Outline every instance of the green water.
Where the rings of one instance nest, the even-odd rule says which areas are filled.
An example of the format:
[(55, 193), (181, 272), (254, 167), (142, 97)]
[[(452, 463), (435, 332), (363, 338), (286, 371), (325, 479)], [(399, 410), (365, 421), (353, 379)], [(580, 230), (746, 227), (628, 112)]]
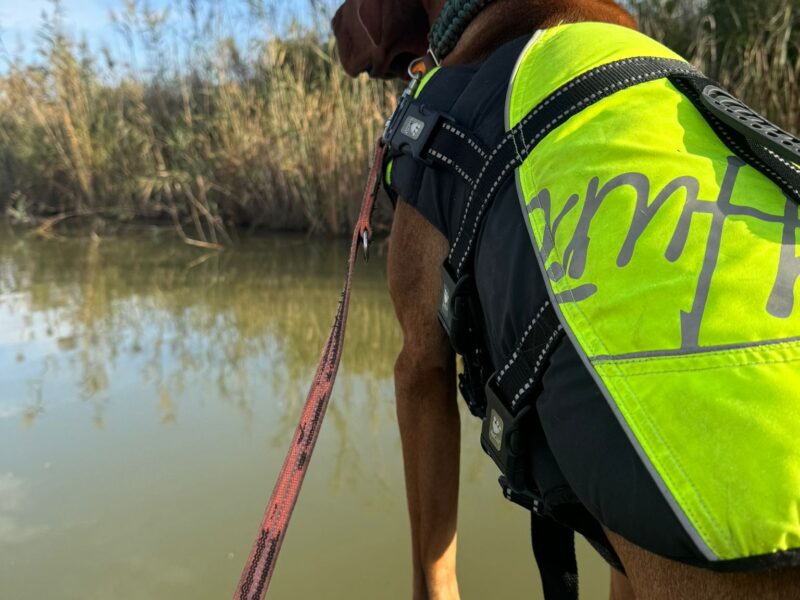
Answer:
[[(249, 241), (219, 254), (206, 254), (167, 237), (56, 242), (0, 233), (0, 600), (63, 599), (67, 600), (222, 599), (231, 596), (287, 447), (337, 303), (346, 252), (344, 244), (291, 238)], [(357, 270), (344, 358), (326, 421), (273, 579), (271, 598), (410, 598), (410, 557), (399, 440), (394, 413), (391, 374), (400, 339), (386, 291), (384, 262), (379, 256)], [(539, 584), (529, 546), (527, 514), (500, 497), (494, 467), (477, 446), (478, 423), (465, 415), (459, 538), (459, 576), (463, 598), (540, 598)], [(607, 598), (608, 572), (584, 543), (579, 548), (583, 598)]]

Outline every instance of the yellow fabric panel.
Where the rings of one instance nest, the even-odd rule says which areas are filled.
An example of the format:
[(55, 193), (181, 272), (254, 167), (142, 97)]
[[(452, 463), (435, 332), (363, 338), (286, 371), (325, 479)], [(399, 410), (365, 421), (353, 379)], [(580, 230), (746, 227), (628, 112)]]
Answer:
[(509, 116), (511, 127), (517, 123), (551, 93), (581, 74), (604, 64), (626, 58), (646, 56), (682, 60), (684, 59), (650, 38), (627, 28), (601, 23), (590, 22), (556, 26), (542, 31), (534, 43), (528, 47), (519, 64), (514, 83), (514, 101), (510, 107)]
[[(778, 187), (749, 166), (740, 166), (730, 201), (731, 209), (720, 209), (716, 203), (731, 155), (687, 99), (683, 99), (665, 79), (627, 89), (590, 107), (543, 140), (526, 162), (520, 176), (525, 196), (534, 206), (542, 189), (551, 202), (550, 221), (554, 221), (572, 195), (578, 194), (581, 203), (566, 214), (555, 233), (556, 245), (565, 251), (573, 238), (586, 200), (596, 199), (599, 205), (587, 231), (585, 270), (576, 278), (574, 255), (569, 263), (558, 260), (573, 275), (551, 284), (555, 293), (564, 293), (583, 284), (611, 287), (580, 303), (583, 311), (589, 313), (597, 303), (603, 318), (592, 327), (603, 344), (581, 339), (589, 356), (681, 348), (681, 312), (691, 312), (709, 240), (712, 217), (707, 211), (746, 209), (724, 219), (720, 251), (698, 340), (701, 345), (709, 346), (779, 338), (800, 333), (800, 311), (794, 311), (789, 319), (769, 315), (764, 311), (775, 288), (784, 223), (763, 221), (765, 215), (781, 219), (787, 202)], [(642, 207), (636, 203), (638, 193), (649, 207), (671, 184), (675, 186), (634, 243), (628, 264), (618, 267), (623, 249)], [(653, 289), (642, 287), (641, 282), (650, 279), (668, 297), (667, 314), (654, 314)], [(674, 237), (685, 231), (687, 239), (676, 261), (666, 258)], [(680, 222), (689, 198), (697, 201), (702, 207)], [(747, 328), (730, 328), (730, 319), (753, 316)], [(531, 214), (543, 229), (547, 217), (541, 210)], [(634, 322), (638, 327), (633, 336), (618, 336)], [(659, 127), (642, 127), (639, 123), (657, 122)], [(664, 119), (665, 110), (671, 111), (674, 119)], [(674, 183), (685, 176), (686, 185)], [(636, 119), (627, 119), (627, 113), (638, 115)], [(738, 288), (747, 293), (730, 293)], [(556, 260), (551, 255), (548, 267)]]
[[(546, 137), (517, 172), (536, 245), (549, 275), (548, 281), (567, 326), (590, 361), (634, 437), (696, 533), (719, 559), (734, 559), (800, 547), (800, 364), (800, 345), (791, 343), (708, 352), (717, 346), (754, 344), (800, 337), (800, 310), (794, 309), (800, 263), (797, 255), (798, 210), (771, 181), (733, 156), (693, 106), (665, 79), (626, 89), (587, 108)], [(527, 50), (514, 81), (508, 110), (512, 126), (560, 85), (605, 62), (641, 55), (677, 57), (642, 35), (613, 26), (580, 23), (547, 31)], [(679, 352), (681, 357), (652, 356)]]
[(800, 407), (796, 391), (800, 383), (800, 342), (677, 357), (597, 362), (593, 363), (649, 457), (658, 467), (668, 487), (710, 548), (721, 558), (737, 558), (800, 547), (800, 443)]

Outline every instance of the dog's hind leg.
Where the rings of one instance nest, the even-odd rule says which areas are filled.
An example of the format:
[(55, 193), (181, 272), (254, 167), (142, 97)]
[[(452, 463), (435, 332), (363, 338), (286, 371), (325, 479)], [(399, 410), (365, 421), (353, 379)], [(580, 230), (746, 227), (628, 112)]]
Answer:
[(402, 443), (407, 498), (411, 525), (415, 599), (440, 598), (458, 598), (455, 567), (458, 486), (459, 477), (460, 421), (456, 398), (454, 356), (437, 316), (441, 281), (439, 270), (449, 249), (446, 239), (412, 207), (401, 201), (397, 206), (389, 246), (389, 288), (403, 335), (403, 346), (395, 367), (396, 404)]
[(719, 573), (690, 566), (663, 558), (638, 547), (606, 529), (608, 537), (624, 565), (636, 598), (651, 600), (732, 600), (736, 599), (771, 600), (800, 600), (800, 567), (733, 573)]

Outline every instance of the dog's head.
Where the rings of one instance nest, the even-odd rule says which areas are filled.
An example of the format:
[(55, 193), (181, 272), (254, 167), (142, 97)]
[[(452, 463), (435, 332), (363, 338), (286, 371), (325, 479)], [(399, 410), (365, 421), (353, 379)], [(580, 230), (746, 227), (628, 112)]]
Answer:
[(346, 0), (339, 8), (332, 20), (332, 26), (336, 39), (340, 59), (346, 72), (352, 77), (366, 71), (371, 77), (382, 78), (407, 77), (407, 67), (413, 59), (425, 54), (428, 44), (427, 39), (429, 21), (421, 0)]
[[(346, 72), (353, 77), (365, 71), (374, 78), (407, 78), (407, 67), (412, 60), (425, 54), (428, 46), (427, 36), (432, 20), (441, 11), (444, 0), (345, 0), (332, 19), (332, 27), (336, 37), (340, 59)], [(486, 16), (464, 39), (466, 52), (455, 58), (454, 64), (464, 59), (475, 60), (487, 55), (502, 43), (540, 28), (552, 26), (562, 22), (601, 21), (636, 28), (636, 20), (614, 0), (507, 0), (490, 5), (482, 14)]]

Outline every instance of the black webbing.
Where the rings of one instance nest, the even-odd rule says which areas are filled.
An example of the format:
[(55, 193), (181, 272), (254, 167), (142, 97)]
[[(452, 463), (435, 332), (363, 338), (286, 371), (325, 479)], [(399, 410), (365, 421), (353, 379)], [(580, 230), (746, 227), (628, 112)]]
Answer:
[(540, 573), (545, 600), (578, 600), (578, 575), (574, 541), (574, 531), (560, 524), (551, 518), (542, 516), (531, 510), (531, 539), (533, 551)]
[(528, 398), (538, 392), (540, 385), (540, 379), (546, 368), (550, 357), (558, 342), (564, 334), (563, 328), (550, 302), (546, 301), (536, 312), (522, 334), (516, 347), (506, 363), (495, 375), (494, 384), (501, 392), (501, 397), (506, 401), (511, 412), (515, 414), (525, 405)]
[(433, 135), (427, 148), (426, 155), (429, 160), (451, 169), (467, 183), (468, 187), (474, 186), (476, 176), (480, 171), (488, 156), (487, 152), (480, 142), (473, 137), (470, 133), (451, 121), (443, 120)]
[(470, 189), (474, 186), (475, 177), (487, 160), (487, 151), (471, 133), (453, 121), (448, 115), (432, 109), (419, 100), (409, 100), (407, 89), (394, 113), (387, 123), (383, 139), (389, 148), (388, 158), (402, 153), (428, 165), (438, 164), (453, 171), (465, 181)]

